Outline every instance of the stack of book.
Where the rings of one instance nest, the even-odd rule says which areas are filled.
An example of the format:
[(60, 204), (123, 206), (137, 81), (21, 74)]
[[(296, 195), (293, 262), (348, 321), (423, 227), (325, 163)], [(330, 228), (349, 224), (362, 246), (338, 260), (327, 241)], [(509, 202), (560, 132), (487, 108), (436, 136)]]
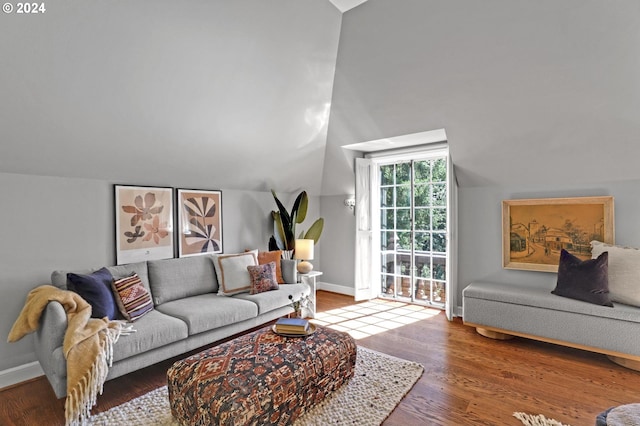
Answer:
[(276, 321), (275, 325), (275, 329), (277, 333), (288, 334), (297, 334), (304, 335), (308, 333), (309, 327), (309, 323), (306, 319), (296, 318), (281, 318)]

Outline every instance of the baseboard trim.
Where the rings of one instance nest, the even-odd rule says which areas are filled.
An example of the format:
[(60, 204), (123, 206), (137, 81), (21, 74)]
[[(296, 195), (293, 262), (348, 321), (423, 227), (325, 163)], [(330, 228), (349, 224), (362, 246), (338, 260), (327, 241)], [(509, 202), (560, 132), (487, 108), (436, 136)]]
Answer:
[(0, 389), (6, 388), (31, 379), (44, 375), (44, 373), (38, 361), (32, 362), (8, 369), (0, 371)]
[(323, 282), (317, 282), (317, 290), (322, 290), (346, 295), (355, 296), (355, 290), (352, 288), (334, 284)]

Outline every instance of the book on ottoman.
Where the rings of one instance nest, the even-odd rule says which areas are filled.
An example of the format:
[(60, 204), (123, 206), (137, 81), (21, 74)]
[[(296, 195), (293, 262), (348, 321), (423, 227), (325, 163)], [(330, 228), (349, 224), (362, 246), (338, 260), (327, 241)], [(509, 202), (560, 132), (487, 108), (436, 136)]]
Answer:
[(306, 334), (309, 328), (309, 323), (306, 319), (296, 318), (279, 318), (276, 322), (275, 326), (275, 330), (280, 333), (295, 334)]

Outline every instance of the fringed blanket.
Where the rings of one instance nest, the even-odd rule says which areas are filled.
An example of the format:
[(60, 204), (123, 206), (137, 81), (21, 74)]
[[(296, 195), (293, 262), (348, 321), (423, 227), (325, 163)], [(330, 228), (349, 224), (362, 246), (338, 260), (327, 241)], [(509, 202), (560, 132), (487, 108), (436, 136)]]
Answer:
[(122, 323), (118, 321), (110, 321), (106, 318), (101, 319), (91, 318), (91, 306), (76, 293), (59, 289), (50, 285), (44, 285), (33, 290), (29, 293), (24, 307), (12, 328), (8, 337), (9, 342), (17, 341), (26, 335), (37, 330), (40, 317), (49, 302), (54, 301), (61, 303), (66, 312), (68, 324), (62, 348), (67, 361), (67, 397), (65, 405), (66, 425), (83, 424), (90, 414), (91, 408), (95, 405), (98, 394), (102, 394), (102, 387), (108, 373), (108, 369), (111, 364), (113, 344), (118, 340), (122, 330)]

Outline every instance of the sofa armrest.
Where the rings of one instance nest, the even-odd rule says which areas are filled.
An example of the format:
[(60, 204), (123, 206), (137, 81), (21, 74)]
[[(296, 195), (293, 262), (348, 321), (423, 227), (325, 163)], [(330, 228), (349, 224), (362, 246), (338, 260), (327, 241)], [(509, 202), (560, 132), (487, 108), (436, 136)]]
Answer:
[(57, 357), (53, 356), (55, 349), (62, 348), (67, 326), (67, 318), (63, 307), (58, 301), (50, 301), (40, 317), (40, 325), (35, 334), (35, 346), (37, 358), (55, 393), (58, 399), (66, 394), (66, 363), (63, 357)]

